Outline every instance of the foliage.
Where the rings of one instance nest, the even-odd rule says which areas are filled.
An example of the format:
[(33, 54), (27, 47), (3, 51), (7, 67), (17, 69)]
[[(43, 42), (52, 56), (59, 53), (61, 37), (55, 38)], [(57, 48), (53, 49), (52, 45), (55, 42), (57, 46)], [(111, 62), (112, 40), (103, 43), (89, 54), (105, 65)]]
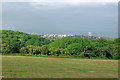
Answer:
[(37, 46), (29, 45), (26, 47), (22, 47), (20, 50), (21, 53), (26, 54), (41, 54), (41, 47)]
[[(50, 55), (59, 56), (64, 56), (69, 55), (77, 57), (86, 57), (91, 58), (96, 57), (101, 58), (116, 59), (120, 59), (120, 52), (119, 48), (120, 42), (120, 38), (117, 38), (113, 40), (109, 39), (104, 39), (102, 38), (98, 39), (88, 40), (84, 38), (78, 37), (65, 37), (61, 39), (56, 39), (56, 40), (51, 39), (43, 38), (38, 35), (32, 35), (25, 33), (17, 31), (6, 30), (2, 30), (2, 53), (5, 54), (13, 54), (18, 53), (22, 55), (29, 55), (27, 56), (34, 55), (47, 55), (52, 56)], [(1, 38), (0, 40), (1, 42)]]
[(118, 43), (120, 43), (120, 41), (117, 39), (113, 40), (109, 40), (101, 38), (99, 39), (89, 40), (79, 37), (64, 37), (66, 38), (59, 39), (54, 42), (50, 44), (49, 43), (49, 47), (53, 47), (58, 48), (67, 49), (67, 50), (70, 54), (74, 56), (74, 54), (79, 56), (82, 52), (84, 55), (88, 55), (86, 56), (90, 58), (92, 57), (96, 57), (105, 58), (111, 59), (118, 58), (116, 59), (120, 58), (119, 56), (120, 56), (118, 52)]
[[(7, 53), (11, 52), (14, 53), (19, 53), (20, 49), (23, 47), (25, 47), (29, 45), (38, 46), (40, 46), (48, 44), (52, 42), (51, 40), (43, 38), (38, 35), (32, 35), (25, 33), (17, 31), (7, 30), (2, 30), (2, 45), (6, 44), (7, 45), (12, 48), (10, 49), (9, 50), (8, 48)], [(3, 54), (5, 52), (4, 49), (5, 49), (3, 45)]]

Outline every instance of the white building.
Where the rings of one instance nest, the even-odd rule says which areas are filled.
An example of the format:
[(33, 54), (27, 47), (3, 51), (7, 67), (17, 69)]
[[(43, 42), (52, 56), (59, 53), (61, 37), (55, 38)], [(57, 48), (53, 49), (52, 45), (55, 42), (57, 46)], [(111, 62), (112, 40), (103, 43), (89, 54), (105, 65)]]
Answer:
[(63, 37), (67, 37), (67, 35), (62, 35)]
[(91, 37), (92, 35), (92, 33), (90, 32), (88, 32), (88, 36)]

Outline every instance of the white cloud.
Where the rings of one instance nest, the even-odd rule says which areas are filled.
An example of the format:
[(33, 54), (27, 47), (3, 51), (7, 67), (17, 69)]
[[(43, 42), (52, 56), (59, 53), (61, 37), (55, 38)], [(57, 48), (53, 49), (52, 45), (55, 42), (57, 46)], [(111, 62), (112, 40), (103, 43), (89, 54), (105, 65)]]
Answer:
[(120, 1), (118, 0), (5, 0), (2, 2), (29, 2), (31, 6), (35, 7), (36, 8), (41, 8), (42, 6), (42, 9), (48, 7), (56, 8), (61, 7), (63, 7), (67, 5), (72, 6), (87, 5), (85, 4), (90, 5), (92, 5), (90, 4), (91, 2), (93, 6), (94, 5), (96, 5), (97, 7), (98, 4), (103, 5), (105, 5), (109, 3), (116, 3), (116, 4)]
[(120, 0), (2, 0), (2, 2), (69, 2), (73, 4), (76, 4), (82, 2), (105, 2), (112, 3), (116, 3)]
[(111, 3), (117, 3), (119, 1), (117, 0), (64, 0), (67, 2), (72, 5), (80, 5), (82, 3), (88, 3), (86, 2), (91, 3), (89, 2), (94, 3), (104, 4)]
[(95, 5), (93, 6), (102, 5), (106, 5), (110, 3), (116, 3), (117, 4), (119, 0), (33, 0), (33, 2), (30, 2), (30, 6), (31, 5), (36, 8), (41, 8), (42, 5), (42, 8), (48, 6), (53, 8), (62, 7), (67, 6), (65, 5), (74, 6), (87, 5), (92, 5), (90, 6)]

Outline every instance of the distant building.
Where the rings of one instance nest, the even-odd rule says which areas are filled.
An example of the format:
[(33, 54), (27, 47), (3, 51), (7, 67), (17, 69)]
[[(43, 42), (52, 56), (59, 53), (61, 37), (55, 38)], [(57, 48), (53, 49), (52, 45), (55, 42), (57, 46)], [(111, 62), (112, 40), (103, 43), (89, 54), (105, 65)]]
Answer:
[(88, 32), (88, 36), (91, 37), (92, 35), (92, 33), (90, 32)]
[(62, 35), (63, 37), (67, 37), (67, 35)]
[(92, 37), (92, 33), (90, 32), (88, 32), (88, 39), (90, 40)]

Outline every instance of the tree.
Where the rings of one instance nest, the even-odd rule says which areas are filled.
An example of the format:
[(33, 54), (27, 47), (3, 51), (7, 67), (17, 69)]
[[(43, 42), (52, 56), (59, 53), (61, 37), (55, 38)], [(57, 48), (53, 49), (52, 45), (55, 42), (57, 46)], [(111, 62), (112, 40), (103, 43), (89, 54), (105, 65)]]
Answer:
[(28, 53), (26, 48), (24, 47), (23, 47), (20, 49), (20, 53), (24, 54), (24, 55)]
[(21, 43), (18, 39), (14, 38), (12, 39), (10, 39), (10, 43), (9, 44), (11, 47), (11, 52), (15, 53), (19, 53), (19, 49), (22, 47), (20, 45)]
[(59, 55), (59, 53), (60, 53), (58, 48), (52, 47), (48, 50), (50, 51), (50, 55)]
[(83, 51), (83, 46), (79, 43), (71, 43), (73, 44), (69, 45), (67, 49), (71, 55), (76, 54), (81, 54), (79, 53)]
[(28, 54), (38, 54), (36, 55), (41, 54), (41, 47), (37, 46), (29, 45), (25, 47), (22, 47), (20, 50), (21, 53)]
[(3, 45), (2, 43), (2, 53), (4, 54), (11, 53), (11, 48), (8, 44), (4, 43)]
[(41, 47), (41, 54), (48, 55), (49, 55), (49, 51), (47, 47), (45, 45)]

